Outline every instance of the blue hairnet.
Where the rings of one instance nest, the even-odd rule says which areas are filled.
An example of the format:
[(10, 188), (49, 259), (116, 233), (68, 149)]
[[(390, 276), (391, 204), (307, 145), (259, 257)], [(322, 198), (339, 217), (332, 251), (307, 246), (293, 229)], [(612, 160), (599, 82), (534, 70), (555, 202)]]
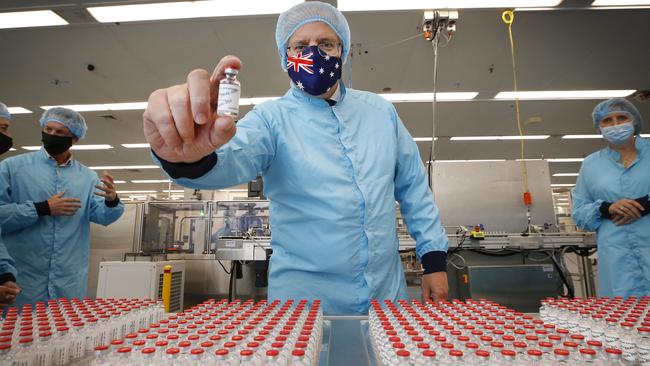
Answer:
[(592, 116), (593, 122), (596, 130), (600, 132), (600, 123), (604, 118), (613, 113), (623, 112), (629, 115), (633, 119), (633, 123), (635, 127), (635, 134), (639, 134), (643, 127), (643, 119), (638, 110), (631, 102), (623, 98), (611, 98), (600, 103), (593, 109)]
[(41, 128), (44, 128), (45, 124), (50, 121), (58, 122), (68, 128), (71, 133), (80, 140), (84, 138), (87, 130), (87, 125), (83, 116), (74, 110), (60, 107), (53, 107), (44, 112), (39, 121)]
[(275, 36), (279, 54), (280, 54), (282, 61), (281, 67), (286, 70), (287, 59), (286, 58), (286, 51), (287, 43), (292, 34), (299, 28), (304, 25), (313, 22), (320, 21), (325, 23), (333, 29), (340, 39), (343, 47), (342, 54), (342, 60), (345, 61), (349, 52), (351, 43), (349, 26), (345, 17), (338, 9), (331, 5), (326, 3), (315, 1), (308, 1), (294, 6), (280, 15), (277, 23)]
[(8, 108), (4, 103), (0, 102), (0, 118), (2, 118), (10, 121), (11, 119), (11, 114), (8, 109)]

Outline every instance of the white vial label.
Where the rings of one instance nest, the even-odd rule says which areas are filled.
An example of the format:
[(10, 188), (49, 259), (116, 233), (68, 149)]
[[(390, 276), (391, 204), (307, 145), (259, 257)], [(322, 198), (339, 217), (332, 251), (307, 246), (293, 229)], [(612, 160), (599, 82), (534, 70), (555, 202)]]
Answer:
[(217, 114), (220, 116), (238, 116), (239, 106), (240, 90), (240, 85), (233, 84), (221, 83), (219, 86), (219, 94), (218, 99)]
[(624, 358), (629, 361), (632, 361), (636, 359), (636, 344), (632, 342), (626, 340), (620, 342), (620, 346), (624, 353)]
[(650, 345), (642, 344), (638, 346), (638, 353), (639, 359), (643, 362), (645, 362), (650, 363)]

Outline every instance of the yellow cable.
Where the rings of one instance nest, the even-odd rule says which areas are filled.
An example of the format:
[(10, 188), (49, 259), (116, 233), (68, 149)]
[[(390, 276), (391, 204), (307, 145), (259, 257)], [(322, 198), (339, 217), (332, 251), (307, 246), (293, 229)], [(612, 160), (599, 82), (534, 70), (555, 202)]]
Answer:
[[(513, 76), (514, 92), (518, 92), (517, 82), (517, 78), (515, 56), (515, 49), (512, 30), (512, 25), (514, 21), (515, 15), (514, 11), (510, 10), (507, 10), (502, 13), (502, 21), (508, 26), (509, 38), (511, 52)], [(520, 116), (519, 98), (515, 96), (516, 121), (518, 130), (520, 137), (520, 144), (521, 156), (522, 170), (524, 181), (524, 192), (529, 192), (529, 188), (527, 166), (525, 160), (523, 131), (521, 127)]]

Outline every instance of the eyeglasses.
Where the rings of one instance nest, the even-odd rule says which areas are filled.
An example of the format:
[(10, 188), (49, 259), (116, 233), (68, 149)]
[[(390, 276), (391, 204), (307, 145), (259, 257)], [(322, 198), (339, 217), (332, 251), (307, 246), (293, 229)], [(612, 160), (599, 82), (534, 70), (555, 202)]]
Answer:
[[(321, 42), (317, 46), (320, 56), (332, 56), (338, 49), (338, 47), (342, 45), (338, 42), (326, 40)], [(300, 43), (288, 46), (286, 49), (288, 55), (294, 56), (300, 53), (305, 53), (310, 47), (310, 45), (305, 43)]]

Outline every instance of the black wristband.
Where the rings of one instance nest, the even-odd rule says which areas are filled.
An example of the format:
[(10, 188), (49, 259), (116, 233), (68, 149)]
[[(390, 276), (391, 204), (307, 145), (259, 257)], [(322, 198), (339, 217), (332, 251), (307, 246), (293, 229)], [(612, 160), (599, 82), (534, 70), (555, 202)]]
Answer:
[(650, 196), (648, 195), (641, 197), (636, 199), (635, 201), (636, 201), (643, 206), (644, 210), (644, 211), (641, 212), (642, 216), (644, 216), (650, 213)]
[(105, 200), (105, 205), (110, 208), (116, 207), (119, 203), (120, 201), (119, 197), (115, 196), (117, 197), (115, 199), (111, 201)]
[(50, 207), (49, 206), (48, 201), (44, 201), (40, 202), (34, 202), (34, 205), (37, 212), (38, 216), (44, 216), (51, 215)]
[(427, 253), (422, 256), (421, 261), (422, 265), (424, 269), (424, 274), (428, 274), (438, 272), (447, 272), (446, 258), (447, 260), (447, 253), (443, 251), (433, 251)]
[(160, 161), (162, 167), (169, 175), (173, 179), (183, 178), (194, 179), (199, 178), (214, 168), (218, 160), (217, 154), (214, 152), (193, 163), (177, 163), (169, 162), (161, 158), (152, 150), (153, 155)]
[(6, 273), (0, 274), (0, 285), (4, 285), (5, 283), (10, 281), (13, 282), (17, 282), (15, 276), (12, 274), (8, 272)]
[(613, 203), (607, 202), (603, 202), (600, 207), (599, 210), (602, 218), (611, 220), (611, 215), (609, 211), (609, 209), (612, 204)]

